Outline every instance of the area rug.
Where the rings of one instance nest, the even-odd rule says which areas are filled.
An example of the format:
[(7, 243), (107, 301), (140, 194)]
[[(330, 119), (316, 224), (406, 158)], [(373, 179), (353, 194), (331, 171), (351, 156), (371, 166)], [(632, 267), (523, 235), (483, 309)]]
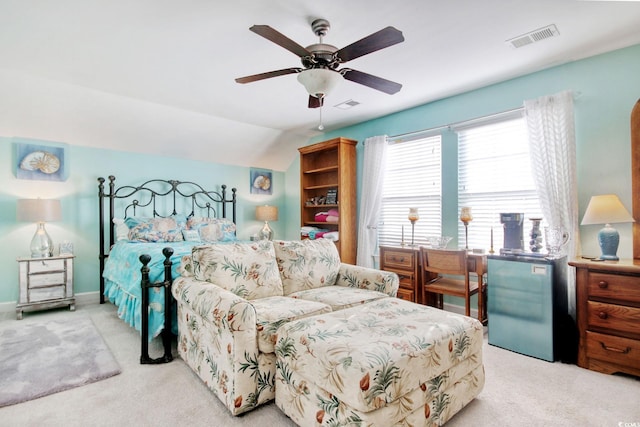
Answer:
[(89, 317), (75, 317), (71, 319), (42, 321), (37, 323), (23, 323), (17, 320), (11, 326), (3, 325), (0, 329), (0, 407), (14, 404), (34, 399), (101, 380), (120, 373), (120, 367)]

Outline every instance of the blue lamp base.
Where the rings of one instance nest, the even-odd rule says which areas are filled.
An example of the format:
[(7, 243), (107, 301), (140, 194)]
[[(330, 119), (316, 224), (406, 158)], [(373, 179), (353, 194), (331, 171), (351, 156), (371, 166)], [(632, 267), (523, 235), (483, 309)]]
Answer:
[(606, 224), (598, 233), (598, 240), (602, 253), (600, 258), (604, 260), (619, 260), (618, 256), (616, 255), (619, 244), (619, 234), (617, 230), (613, 228), (610, 224)]

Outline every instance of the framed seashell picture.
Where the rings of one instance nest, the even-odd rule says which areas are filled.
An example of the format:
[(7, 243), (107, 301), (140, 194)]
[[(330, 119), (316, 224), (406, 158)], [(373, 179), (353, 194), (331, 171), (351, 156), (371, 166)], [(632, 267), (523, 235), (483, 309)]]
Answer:
[(15, 150), (16, 174), (16, 178), (20, 179), (54, 181), (65, 181), (67, 178), (66, 149), (66, 145), (57, 143), (46, 143), (34, 140), (14, 140)]
[(260, 169), (254, 168), (250, 168), (250, 194), (264, 194), (271, 195), (273, 191), (273, 178), (271, 170)]

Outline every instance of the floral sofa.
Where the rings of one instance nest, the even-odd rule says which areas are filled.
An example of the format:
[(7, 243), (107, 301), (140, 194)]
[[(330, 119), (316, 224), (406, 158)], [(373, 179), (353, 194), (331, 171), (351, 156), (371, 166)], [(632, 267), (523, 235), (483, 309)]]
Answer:
[(393, 273), (341, 263), (334, 243), (326, 239), (295, 241), (265, 241), (206, 245), (194, 247), (192, 253), (183, 258), (179, 278), (174, 281), (172, 289), (178, 308), (178, 351), (181, 357), (229, 409), (232, 414), (239, 415), (275, 398), (276, 358), (274, 347), (277, 340), (276, 330), (286, 323), (317, 315), (355, 307), (369, 302), (396, 296), (399, 284), (398, 276)]

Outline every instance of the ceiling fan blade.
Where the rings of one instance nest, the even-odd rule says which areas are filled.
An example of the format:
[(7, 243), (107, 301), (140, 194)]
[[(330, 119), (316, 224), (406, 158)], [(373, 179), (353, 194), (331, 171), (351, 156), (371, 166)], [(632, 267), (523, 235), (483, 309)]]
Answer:
[(309, 97), (308, 106), (310, 108), (318, 108), (323, 106), (323, 103), (324, 97), (320, 98), (310, 95)]
[(290, 51), (300, 57), (310, 56), (312, 54), (307, 49), (290, 39), (286, 36), (271, 27), (267, 25), (254, 25), (248, 29), (255, 33)]
[(340, 70), (340, 72), (346, 80), (349, 80), (389, 94), (395, 94), (402, 88), (401, 84), (375, 76), (370, 74), (347, 68)]
[(341, 62), (346, 62), (381, 49), (391, 46), (404, 41), (404, 38), (402, 32), (391, 26), (389, 26), (360, 40), (353, 43), (337, 51), (335, 55), (339, 60)]
[(284, 75), (297, 73), (303, 70), (300, 68), (289, 68), (268, 72), (252, 75), (234, 79), (238, 83), (248, 83), (265, 79)]

